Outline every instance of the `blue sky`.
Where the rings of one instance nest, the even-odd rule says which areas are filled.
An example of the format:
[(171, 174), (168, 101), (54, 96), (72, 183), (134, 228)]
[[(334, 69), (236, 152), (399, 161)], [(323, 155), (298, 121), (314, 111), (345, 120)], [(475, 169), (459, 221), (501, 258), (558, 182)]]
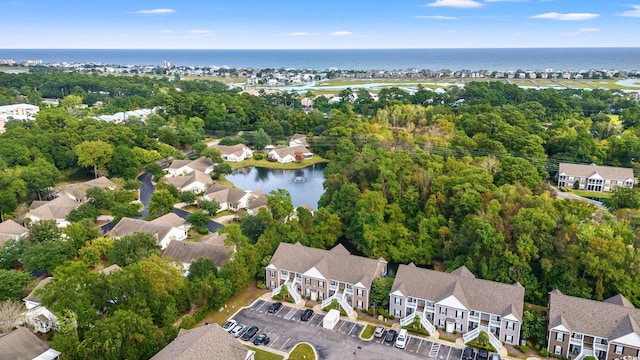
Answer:
[(197, 49), (332, 49), (355, 48), (473, 48), (546, 47), (640, 47), (640, 0), (506, 0), (386, 0), (296, 0), (228, 0), (224, 1), (168, 0), (125, 1), (121, 0), (4, 0), (0, 17), (0, 48), (78, 48)]

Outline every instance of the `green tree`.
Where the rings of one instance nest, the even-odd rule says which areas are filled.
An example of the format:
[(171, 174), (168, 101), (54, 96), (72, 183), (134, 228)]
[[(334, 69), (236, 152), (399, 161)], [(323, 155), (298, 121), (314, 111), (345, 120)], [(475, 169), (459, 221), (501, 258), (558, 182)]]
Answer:
[(14, 169), (1, 169), (0, 174), (0, 220), (4, 222), (4, 215), (14, 211), (27, 194), (27, 186), (25, 182)]
[(99, 177), (99, 170), (102, 171), (106, 170), (106, 166), (111, 161), (114, 151), (113, 147), (109, 144), (103, 141), (98, 140), (96, 141), (85, 141), (79, 144), (75, 148), (75, 152), (77, 156), (79, 165), (85, 167), (93, 167), (95, 177)]
[(83, 220), (69, 224), (63, 229), (63, 233), (66, 237), (66, 241), (69, 243), (77, 250), (84, 246), (87, 242), (92, 240), (100, 236), (100, 229), (96, 226), (94, 221), (90, 219), (83, 219)]
[(134, 263), (142, 259), (150, 256), (154, 254), (160, 254), (160, 249), (154, 236), (146, 232), (139, 232), (125, 236), (118, 240), (115, 240), (109, 256), (112, 262), (122, 266), (126, 266)]
[(53, 273), (55, 268), (76, 255), (76, 250), (71, 243), (63, 241), (43, 241), (31, 245), (26, 248), (22, 255), (22, 263), (25, 270), (30, 271), (41, 269), (46, 270), (49, 274)]
[(116, 310), (113, 315), (97, 322), (87, 333), (85, 339), (78, 345), (78, 352), (82, 358), (99, 358), (107, 360), (130, 359), (148, 359), (161, 349), (165, 344), (162, 332), (151, 320), (132, 311), (126, 310)]
[(383, 307), (389, 304), (389, 294), (391, 290), (393, 283), (393, 278), (375, 278), (372, 283), (371, 294), (370, 299), (371, 303), (379, 307)]
[(163, 215), (167, 214), (173, 211), (174, 205), (176, 200), (172, 194), (167, 190), (156, 190), (151, 197), (149, 207), (149, 212), (151, 216), (155, 217), (159, 217)]
[(523, 339), (535, 339), (535, 343), (541, 345), (545, 343), (546, 339), (546, 318), (542, 316), (538, 316), (533, 310), (525, 310), (523, 316), (522, 335)]
[(0, 303), (8, 300), (13, 301), (20, 301), (26, 295), (25, 288), (33, 279), (29, 273), (16, 270), (8, 270), (0, 269)]
[(62, 230), (57, 225), (56, 220), (40, 220), (30, 225), (29, 229), (29, 233), (27, 238), (29, 242), (34, 243), (42, 242), (47, 241), (60, 241), (62, 237)]
[(153, 175), (155, 181), (159, 181), (164, 175), (164, 171), (162, 169), (159, 165), (155, 163), (152, 163), (145, 166), (145, 171)]
[(270, 191), (267, 201), (267, 205), (272, 214), (274, 220), (283, 222), (292, 214), (293, 210), (293, 206), (290, 194), (287, 190), (283, 189), (278, 189)]
[(223, 176), (223, 175), (230, 174), (232, 171), (232, 166), (225, 162), (216, 163), (219, 164), (215, 166), (212, 175), (212, 179), (216, 180)]
[(114, 218), (113, 221), (115, 225), (124, 217), (134, 218), (140, 216), (141, 214), (140, 212), (142, 205), (138, 203), (128, 203), (126, 204), (117, 204), (111, 208), (111, 212)]
[(188, 205), (193, 205), (195, 202), (197, 197), (195, 192), (191, 191), (182, 191), (180, 194), (180, 200)]
[(212, 201), (206, 200), (203, 199), (198, 202), (199, 207), (209, 214), (211, 216), (215, 216), (217, 213), (221, 208), (220, 204), (217, 201), (213, 200)]
[(209, 223), (210, 219), (209, 215), (203, 211), (202, 210), (198, 210), (191, 213), (191, 214), (187, 215), (186, 220), (189, 224), (195, 227), (203, 227), (207, 225)]
[(47, 193), (49, 188), (53, 187), (60, 178), (60, 173), (54, 165), (42, 158), (38, 158), (29, 166), (23, 168), (21, 175), (22, 179), (23, 179), (28, 190), (38, 195), (38, 200), (42, 200), (42, 195)]
[(624, 186), (616, 186), (611, 192), (611, 197), (605, 200), (605, 205), (609, 210), (613, 211), (624, 208), (631, 209), (640, 209), (640, 192), (639, 190)]
[(123, 145), (118, 145), (113, 153), (113, 155), (107, 165), (109, 172), (114, 176), (122, 177), (123, 179), (128, 180), (134, 179), (138, 174), (141, 164), (138, 158), (134, 152), (130, 147)]
[(66, 220), (70, 222), (78, 222), (84, 219), (89, 219), (94, 221), (100, 214), (97, 208), (90, 203), (83, 203), (78, 207), (74, 209), (67, 215)]

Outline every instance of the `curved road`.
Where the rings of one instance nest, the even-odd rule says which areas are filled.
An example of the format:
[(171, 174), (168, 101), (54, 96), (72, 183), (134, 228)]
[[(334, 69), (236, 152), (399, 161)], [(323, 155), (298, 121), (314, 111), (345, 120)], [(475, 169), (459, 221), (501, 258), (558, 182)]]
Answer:
[[(150, 201), (152, 195), (155, 190), (155, 187), (152, 182), (152, 174), (146, 172), (140, 175), (139, 175), (137, 179), (142, 182), (139, 192), (139, 198), (144, 207), (142, 211), (142, 217), (146, 217), (149, 215), (148, 208)], [(217, 232), (217, 230), (224, 227), (224, 225), (212, 220), (205, 226), (213, 233)], [(181, 218), (185, 219), (190, 213), (182, 209), (174, 208), (173, 212)]]

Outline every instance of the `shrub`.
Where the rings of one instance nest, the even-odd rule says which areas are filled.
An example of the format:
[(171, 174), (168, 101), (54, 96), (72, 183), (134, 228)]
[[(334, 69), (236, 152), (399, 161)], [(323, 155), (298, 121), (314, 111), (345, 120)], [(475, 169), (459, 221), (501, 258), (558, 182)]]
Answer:
[(430, 336), (430, 334), (426, 329), (419, 327), (421, 328), (415, 328), (412, 326), (404, 326), (403, 329), (407, 329), (409, 332), (423, 335), (428, 336)]
[(187, 329), (191, 329), (195, 324), (195, 321), (191, 315), (185, 315), (182, 319), (181, 324), (181, 328)]
[(378, 311), (379, 314), (386, 318), (390, 318), (389, 313), (383, 308), (379, 308)]
[(374, 310), (373, 308), (369, 308), (367, 311), (367, 314), (370, 316), (374, 316)]
[(209, 233), (209, 232), (208, 228), (204, 227), (197, 227), (197, 232), (201, 235), (205, 235)]
[(264, 159), (264, 155), (262, 154), (254, 154), (253, 157), (255, 160), (262, 160)]
[(285, 301), (289, 303), (294, 303), (294, 301), (292, 297), (287, 297)]
[(540, 356), (545, 357), (549, 357), (550, 355), (548, 351), (546, 349), (542, 348), (539, 352)]
[(529, 347), (525, 345), (526, 346), (519, 345), (515, 345), (514, 347), (519, 350), (519, 351), (523, 353), (527, 353), (529, 351)]
[(275, 294), (277, 295), (272, 296), (272, 299), (280, 301), (284, 298), (279, 294)]
[(584, 360), (596, 360), (598, 359), (594, 356), (591, 355), (584, 357)]

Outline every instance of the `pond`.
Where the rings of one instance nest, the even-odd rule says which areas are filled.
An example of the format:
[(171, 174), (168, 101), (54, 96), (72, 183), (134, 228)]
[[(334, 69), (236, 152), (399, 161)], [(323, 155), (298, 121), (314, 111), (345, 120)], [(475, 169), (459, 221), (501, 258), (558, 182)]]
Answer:
[(319, 163), (302, 169), (294, 170), (289, 170), (271, 169), (259, 167), (246, 167), (235, 170), (232, 174), (226, 175), (226, 179), (230, 181), (237, 187), (246, 190), (261, 190), (266, 194), (273, 190), (280, 188), (287, 190), (290, 193), (293, 205), (296, 207), (306, 204), (310, 205), (314, 210), (318, 208), (318, 201), (324, 192), (323, 184), (325, 163)]

